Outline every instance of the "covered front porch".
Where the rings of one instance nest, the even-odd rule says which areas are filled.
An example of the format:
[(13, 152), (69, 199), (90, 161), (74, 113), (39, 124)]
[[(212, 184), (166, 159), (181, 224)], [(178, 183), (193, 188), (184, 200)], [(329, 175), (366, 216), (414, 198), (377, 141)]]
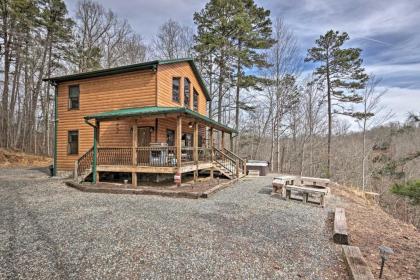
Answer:
[[(200, 170), (209, 170), (210, 177), (214, 177), (214, 171), (218, 171), (230, 179), (237, 178), (246, 173), (246, 165), (245, 161), (230, 151), (226, 146), (232, 147), (233, 138), (235, 131), (189, 109), (180, 107), (142, 107), (105, 112), (84, 117), (86, 122), (93, 127), (94, 134), (92, 148), (88, 151), (75, 162), (75, 180), (80, 181), (87, 175), (92, 173), (92, 183), (99, 182), (99, 172), (107, 172), (130, 173), (133, 187), (138, 185), (138, 174), (175, 174), (192, 173), (195, 181)], [(220, 133), (220, 141), (215, 145), (215, 133)], [(228, 135), (230, 141), (226, 141)]]

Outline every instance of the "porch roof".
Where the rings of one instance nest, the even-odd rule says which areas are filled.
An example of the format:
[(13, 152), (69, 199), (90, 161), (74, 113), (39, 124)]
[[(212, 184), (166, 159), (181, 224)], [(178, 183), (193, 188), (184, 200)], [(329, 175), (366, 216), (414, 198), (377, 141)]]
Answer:
[(120, 119), (122, 118), (147, 116), (165, 114), (183, 114), (203, 122), (207, 124), (208, 126), (213, 127), (221, 131), (224, 131), (230, 133), (237, 133), (237, 131), (210, 118), (206, 116), (200, 114), (187, 108), (181, 107), (165, 107), (152, 106), (148, 107), (127, 108), (99, 113), (91, 115), (85, 116), (85, 120), (89, 120), (94, 119), (99, 121), (104, 120)]

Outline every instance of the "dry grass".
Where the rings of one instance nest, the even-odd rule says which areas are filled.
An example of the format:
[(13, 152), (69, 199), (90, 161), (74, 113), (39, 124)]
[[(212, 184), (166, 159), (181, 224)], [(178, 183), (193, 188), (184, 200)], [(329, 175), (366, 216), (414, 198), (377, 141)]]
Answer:
[(49, 157), (30, 154), (27, 154), (23, 152), (15, 150), (0, 148), (0, 167), (43, 167), (47, 166), (52, 163), (52, 159)]
[(394, 218), (381, 209), (378, 205), (375, 205), (365, 199), (362, 192), (349, 188), (337, 187), (333, 187), (332, 191), (341, 201), (336, 203), (340, 204), (340, 207), (345, 207), (350, 236), (350, 245), (358, 246), (367, 260), (375, 277), (379, 277), (380, 261), (379, 251), (378, 247), (383, 244), (392, 248), (395, 253), (387, 260), (384, 272), (384, 279), (420, 279), (420, 233), (413, 225), (404, 223), (400, 220)]

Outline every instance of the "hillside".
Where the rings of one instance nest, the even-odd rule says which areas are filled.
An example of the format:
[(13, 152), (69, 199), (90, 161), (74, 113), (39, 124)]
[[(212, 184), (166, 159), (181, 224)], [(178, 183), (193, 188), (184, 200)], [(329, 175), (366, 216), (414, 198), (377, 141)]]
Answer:
[(7, 149), (0, 148), (0, 167), (44, 167), (49, 165), (52, 163), (52, 159), (50, 157), (30, 154), (15, 150)]
[(420, 234), (413, 225), (405, 223), (398, 219), (396, 219), (384, 211), (379, 206), (371, 204), (363, 198), (359, 196), (357, 192), (341, 187), (332, 188), (333, 197), (330, 202), (330, 207), (338, 206), (345, 208), (350, 237), (350, 244), (359, 247), (368, 263), (375, 277), (379, 277), (380, 263), (379, 246), (384, 245), (392, 248), (394, 252), (386, 262), (383, 279), (420, 279)]

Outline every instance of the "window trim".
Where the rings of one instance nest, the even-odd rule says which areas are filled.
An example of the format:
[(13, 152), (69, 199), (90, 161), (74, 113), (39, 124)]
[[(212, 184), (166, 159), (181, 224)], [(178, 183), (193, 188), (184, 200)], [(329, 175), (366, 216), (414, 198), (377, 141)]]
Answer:
[[(193, 110), (197, 112), (199, 111), (199, 94), (197, 90), (196, 91), (195, 87), (193, 87)], [(195, 102), (196, 100), (196, 105), (197, 105), (195, 108)]]
[[(68, 110), (80, 110), (80, 84), (73, 84), (68, 86)], [(73, 87), (78, 87), (78, 106), (77, 108), (73, 108), (72, 109), (71, 104), (70, 89)]]
[[(188, 77), (184, 77), (183, 84), (183, 103), (182, 105), (187, 108), (190, 109), (191, 109), (191, 91), (192, 85), (191, 81)], [(189, 89), (188, 102), (188, 106), (186, 106), (185, 99), (186, 101), (185, 89), (186, 81), (188, 81), (189, 85)]]
[[(181, 104), (181, 83), (182, 77), (178, 76), (172, 76), (172, 85), (171, 87), (172, 89), (171, 96), (172, 94), (171, 98), (172, 102), (174, 102), (180, 104)], [(179, 82), (178, 87), (179, 87), (178, 90), (178, 100), (174, 100), (174, 90), (173, 83), (175, 79), (178, 79)]]
[[(74, 129), (76, 130), (68, 130), (67, 133), (67, 155), (73, 156), (75, 155), (79, 155), (79, 150), (80, 138), (80, 134), (78, 129)], [(73, 132), (77, 132), (77, 153), (70, 153), (70, 133)]]

